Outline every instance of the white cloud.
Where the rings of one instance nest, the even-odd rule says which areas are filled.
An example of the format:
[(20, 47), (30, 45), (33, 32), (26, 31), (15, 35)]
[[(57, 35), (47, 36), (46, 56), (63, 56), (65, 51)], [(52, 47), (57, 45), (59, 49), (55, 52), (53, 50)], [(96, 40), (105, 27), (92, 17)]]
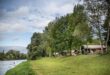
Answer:
[(46, 11), (46, 14), (51, 14), (49, 15), (58, 14), (56, 13), (64, 15), (68, 13), (71, 13), (73, 9), (73, 4), (69, 4), (59, 5), (55, 3), (52, 3), (50, 4), (43, 9), (45, 13)]
[(1, 27), (0, 25), (0, 32), (18, 32), (16, 31), (20, 32), (25, 31), (27, 27), (26, 26), (19, 22), (15, 22), (11, 23), (7, 24), (9, 23), (0, 23)]
[(18, 17), (27, 16), (28, 15), (30, 11), (28, 7), (27, 6), (23, 6), (21, 7), (20, 7), (17, 9), (13, 11), (7, 12), (7, 16), (10, 17), (16, 17), (14, 18)]
[[(5, 9), (0, 10), (0, 36), (1, 34), (0, 39), (0, 45), (24, 45), (26, 46), (28, 42), (29, 44), (30, 37), (31, 37), (33, 32), (42, 32), (45, 27), (46, 26), (47, 26), (49, 22), (55, 19), (55, 17), (57, 17), (65, 15), (68, 13), (71, 13), (73, 10), (74, 4), (78, 3), (74, 1), (77, 1), (75, 0), (47, 0), (49, 1), (45, 0), (35, 0), (32, 2), (33, 1), (27, 0), (31, 2), (27, 2), (29, 3), (24, 2), (24, 6), (23, 3), (19, 4), (19, 6), (17, 6), (14, 4), (12, 4), (12, 5), (14, 9), (10, 10), (9, 8), (9, 10)], [(5, 6), (8, 8), (9, 5)], [(18, 4), (17, 2), (16, 4)], [(24, 33), (26, 34), (23, 34)]]
[[(7, 10), (2, 11), (4, 12), (4, 17), (0, 23), (1, 27), (0, 25), (0, 31), (3, 32), (33, 32), (37, 31), (42, 32), (42, 30), (43, 30), (45, 26), (47, 26), (50, 21), (55, 20), (53, 19), (57, 16), (62, 16), (68, 14), (66, 13), (71, 13), (73, 10), (73, 4), (72, 2), (74, 1), (70, 0), (72, 1), (68, 1), (67, 3), (63, 2), (65, 3), (57, 1), (52, 1), (47, 4), (46, 4), (43, 6), (38, 8), (38, 7), (22, 6), (21, 6), (15, 10), (11, 11), (5, 11)], [(37, 8), (39, 11), (40, 9), (40, 12), (33, 10), (33, 9)]]

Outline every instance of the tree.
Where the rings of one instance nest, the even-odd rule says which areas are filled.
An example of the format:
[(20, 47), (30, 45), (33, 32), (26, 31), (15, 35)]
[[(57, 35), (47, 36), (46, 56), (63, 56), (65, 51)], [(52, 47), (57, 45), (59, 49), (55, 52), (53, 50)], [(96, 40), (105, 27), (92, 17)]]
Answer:
[[(39, 33), (39, 36), (38, 33), (34, 33), (31, 39), (31, 43), (28, 46), (28, 50), (29, 48), (28, 52), (29, 58), (32, 59), (32, 58), (35, 59), (38, 55), (39, 54), (45, 54), (49, 56), (52, 56), (54, 52), (58, 52), (60, 53), (66, 50), (69, 52), (70, 52), (70, 56), (71, 54), (71, 50), (75, 49), (79, 49), (79, 47), (86, 41), (82, 41), (84, 40), (88, 41), (91, 36), (90, 35), (90, 28), (88, 24), (87, 17), (87, 16), (84, 10), (84, 6), (82, 5), (76, 5), (74, 8), (73, 13), (68, 14), (64, 16), (58, 17), (54, 20), (49, 23), (48, 26), (46, 26), (42, 34)], [(37, 51), (38, 53), (38, 54), (36, 53)], [(39, 53), (40, 52), (42, 53)]]
[[(109, 46), (110, 34), (110, 0), (84, 0), (87, 6), (86, 5), (87, 9), (88, 10), (89, 10), (88, 14), (90, 15), (88, 16), (92, 16), (91, 17), (90, 21), (93, 22), (91, 24), (95, 26), (92, 26), (96, 28), (95, 31), (97, 29), (98, 30), (98, 34), (100, 39), (101, 44), (103, 44), (102, 40), (103, 42), (103, 34), (106, 34), (104, 35), (105, 37), (105, 43), (106, 47), (108, 43)], [(106, 31), (105, 32), (105, 33), (102, 32)], [(104, 17), (106, 18), (102, 18), (103, 17)], [(101, 20), (103, 19), (103, 21)]]
[[(42, 44), (45, 44), (47, 49), (45, 50), (48, 51), (48, 50), (52, 52), (51, 53), (54, 51), (55, 52), (61, 52), (65, 50), (68, 50), (70, 53), (71, 56), (71, 50), (79, 47), (82, 45), (82, 40), (83, 42), (84, 38), (86, 39), (90, 32), (90, 29), (88, 25), (86, 13), (84, 11), (84, 7), (81, 5), (76, 5), (74, 9), (74, 12), (70, 14), (65, 15), (67, 16), (62, 16), (58, 18), (56, 18), (52, 23), (51, 21), (45, 29), (44, 32), (43, 36), (44, 34), (45, 39), (45, 43)], [(80, 33), (82, 33), (82, 38), (77, 38), (81, 36), (81, 34)], [(78, 29), (81, 32), (79, 33), (77, 32)], [(78, 36), (76, 35), (77, 33), (78, 35)]]
[(0, 60), (5, 60), (5, 54), (3, 49), (3, 52), (0, 52)]
[(19, 51), (11, 49), (12, 50), (10, 50), (7, 52), (3, 54), (5, 55), (4, 60), (13, 60), (22, 59), (26, 59), (27, 58), (26, 55), (27, 54), (21, 53)]
[(102, 1), (100, 0), (85, 0), (86, 7), (89, 18), (90, 25), (94, 33), (99, 39), (100, 41), (100, 45), (102, 46), (101, 50), (103, 54), (103, 46), (104, 42), (103, 41), (104, 39), (102, 34), (104, 33), (103, 30), (104, 32), (103, 23), (103, 18), (101, 18), (105, 15), (104, 14), (101, 10), (103, 10), (102, 5)]
[(88, 39), (88, 37), (90, 34), (90, 28), (89, 28), (86, 14), (84, 11), (84, 6), (82, 5), (76, 5), (74, 8), (74, 12), (73, 13), (68, 20), (68, 22), (67, 35), (69, 40), (68, 41), (68, 45), (70, 50), (70, 54), (73, 46), (74, 48), (78, 49), (78, 47), (80, 47), (83, 43), (85, 41), (82, 41)]
[(27, 46), (28, 52), (28, 59), (32, 59), (32, 60), (37, 58), (37, 57), (42, 55), (41, 50), (39, 50), (39, 46), (41, 43), (41, 33), (35, 33), (37, 32), (33, 33), (33, 36), (31, 38), (31, 43)]
[[(106, 4), (106, 9), (107, 7), (106, 11), (107, 10), (106, 14), (106, 18), (104, 23), (104, 27), (106, 32), (105, 33), (105, 39), (106, 43), (105, 43), (107, 47), (108, 50), (108, 44), (110, 47), (110, 0), (105, 0), (105, 3), (104, 4)], [(103, 6), (104, 6), (105, 5), (103, 5)]]
[(43, 51), (47, 51), (46, 52), (49, 57), (51, 57), (54, 49), (54, 42), (52, 28), (53, 30), (53, 24), (55, 23), (51, 22), (50, 22), (46, 28), (45, 26), (45, 28), (42, 38), (43, 36), (42, 41), (43, 39), (42, 44), (42, 45), (45, 50)]

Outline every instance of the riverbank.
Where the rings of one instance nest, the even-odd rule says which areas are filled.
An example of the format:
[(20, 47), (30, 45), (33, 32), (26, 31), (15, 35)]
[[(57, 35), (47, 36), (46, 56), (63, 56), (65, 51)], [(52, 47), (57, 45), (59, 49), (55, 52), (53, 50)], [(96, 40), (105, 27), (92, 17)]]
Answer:
[(26, 59), (24, 60), (10, 60), (0, 61), (0, 75), (5, 75), (5, 73), (9, 70), (13, 68), (19, 64), (23, 62), (28, 61)]
[(29, 62), (29, 61), (25, 62), (24, 62), (18, 65), (14, 68), (9, 70), (10, 71), (7, 71), (5, 75), (34, 75), (34, 73), (31, 68), (31, 66)]
[(23, 63), (10, 70), (5, 74), (8, 75), (13, 75), (15, 73), (16, 73), (15, 75), (109, 75), (110, 73), (109, 74), (110, 70), (110, 55), (101, 55), (103, 56), (95, 55), (80, 55), (78, 56), (64, 57), (48, 58), (49, 57), (38, 59), (39, 60), (30, 61)]

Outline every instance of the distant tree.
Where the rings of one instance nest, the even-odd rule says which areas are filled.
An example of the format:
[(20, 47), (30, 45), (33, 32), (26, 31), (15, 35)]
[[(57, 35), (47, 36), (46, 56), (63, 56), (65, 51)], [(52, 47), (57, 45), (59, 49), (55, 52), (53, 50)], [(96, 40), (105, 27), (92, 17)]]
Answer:
[(0, 60), (5, 60), (5, 54), (3, 49), (3, 52), (0, 52)]
[[(9, 52), (4, 53), (4, 60), (15, 60), (24, 59), (28, 58), (25, 56), (27, 55), (19, 52), (20, 51), (14, 50), (10, 49), (12, 50), (7, 51)], [(21, 57), (21, 55), (22, 55), (22, 56)]]

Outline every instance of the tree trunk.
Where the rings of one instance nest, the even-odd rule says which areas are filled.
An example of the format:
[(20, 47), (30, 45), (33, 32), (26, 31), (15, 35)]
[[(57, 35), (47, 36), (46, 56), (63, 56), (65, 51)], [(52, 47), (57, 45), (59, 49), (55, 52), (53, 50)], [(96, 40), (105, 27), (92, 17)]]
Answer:
[(109, 34), (110, 30), (110, 23), (107, 30), (107, 34), (106, 45), (106, 53), (108, 49), (108, 44), (110, 33)]
[[(97, 19), (97, 26), (99, 39), (101, 47), (101, 53), (103, 54), (104, 53), (103, 50), (103, 43), (101, 30), (101, 20), (98, 18)], [(97, 12), (98, 15), (96, 16), (99, 17), (101, 15), (99, 14), (101, 13)], [(100, 10), (98, 9), (97, 9), (98, 11)]]
[(88, 41), (87, 43), (87, 52), (86, 50), (87, 53), (85, 54), (88, 54), (88, 49), (89, 51), (88, 46)]
[(103, 48), (103, 43), (101, 34), (101, 30), (99, 30), (99, 37), (101, 48), (101, 53), (103, 54), (104, 53)]
[(71, 52), (72, 48), (72, 37), (70, 37), (69, 44), (69, 49), (70, 57), (72, 54)]
[(106, 44), (105, 42), (106, 46), (106, 53), (108, 49), (108, 42), (110, 39), (110, 0), (106, 0), (106, 1), (108, 5), (107, 18), (106, 19), (108, 20), (107, 25), (108, 26), (107, 29), (107, 35), (106, 38), (107, 36), (106, 40)]
[(99, 39), (101, 47), (101, 52), (103, 55), (103, 42), (101, 32), (101, 27), (99, 21), (98, 22), (97, 26)]
[(69, 49), (70, 57), (72, 55), (71, 52), (71, 43), (70, 46), (70, 51)]

